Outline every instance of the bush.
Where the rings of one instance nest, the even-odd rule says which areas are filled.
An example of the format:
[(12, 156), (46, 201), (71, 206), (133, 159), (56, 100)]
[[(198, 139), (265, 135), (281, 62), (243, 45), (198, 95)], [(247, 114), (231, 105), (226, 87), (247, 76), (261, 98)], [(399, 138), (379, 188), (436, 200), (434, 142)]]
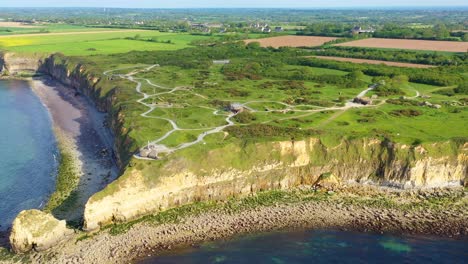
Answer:
[(466, 83), (461, 84), (456, 88), (454, 90), (455, 93), (459, 94), (468, 95), (468, 82), (464, 82)]
[(256, 120), (257, 119), (255, 115), (248, 111), (243, 111), (239, 113), (234, 117), (234, 118), (236, 122), (242, 123), (244, 124), (249, 123)]
[(395, 116), (400, 116), (413, 117), (422, 115), (422, 112), (418, 110), (410, 109), (402, 109), (400, 110), (395, 110), (391, 111), (391, 114)]
[(418, 106), (419, 104), (419, 102), (415, 100), (413, 100), (400, 98), (398, 99), (388, 99), (386, 102), (390, 104), (399, 105), (414, 106)]
[(246, 126), (232, 126), (225, 129), (228, 133), (238, 138), (253, 138), (257, 139), (260, 137), (287, 137), (291, 139), (303, 138), (309, 136), (316, 135), (318, 132), (314, 130), (301, 130), (297, 128), (292, 128), (280, 127), (271, 125), (263, 124), (254, 124)]

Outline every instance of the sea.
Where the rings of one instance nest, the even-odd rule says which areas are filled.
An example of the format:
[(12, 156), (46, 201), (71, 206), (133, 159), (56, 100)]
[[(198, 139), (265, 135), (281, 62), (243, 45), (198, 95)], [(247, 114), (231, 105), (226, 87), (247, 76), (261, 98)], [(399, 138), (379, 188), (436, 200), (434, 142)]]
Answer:
[(468, 241), (435, 237), (413, 236), (398, 236), (330, 230), (302, 230), (300, 231), (288, 231), (242, 236), (230, 240), (205, 243), (201, 246), (177, 251), (164, 255), (149, 257), (137, 263), (144, 264), (198, 264), (221, 263), (238, 264), (242, 263), (263, 264), (299, 264), (322, 263), (348, 263), (352, 264), (369, 263), (398, 263), (419, 264), (436, 263), (459, 264), (468, 263)]
[(51, 123), (51, 118), (46, 108), (30, 88), (29, 82), (17, 80), (0, 80), (0, 226), (0, 232), (11, 226), (12, 222), (19, 212), (26, 209), (40, 208), (44, 206), (48, 197), (54, 188), (58, 164), (58, 150)]

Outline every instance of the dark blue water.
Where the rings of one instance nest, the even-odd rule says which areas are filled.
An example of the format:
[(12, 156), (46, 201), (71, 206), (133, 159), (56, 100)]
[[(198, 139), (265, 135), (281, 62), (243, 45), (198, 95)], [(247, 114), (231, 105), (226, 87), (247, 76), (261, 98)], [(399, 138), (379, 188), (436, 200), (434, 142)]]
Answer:
[(11, 225), (12, 221), (21, 210), (35, 208), (39, 208), (45, 201), (54, 188), (57, 163), (53, 155), (57, 155), (57, 148), (51, 125), (50, 117), (46, 109), (30, 88), (28, 82), (22, 81), (0, 81), (0, 226), (1, 231)]
[(337, 231), (315, 231), (286, 232), (247, 236), (228, 241), (208, 243), (197, 249), (184, 250), (173, 255), (167, 255), (150, 258), (139, 263), (147, 264), (151, 263), (170, 264), (247, 263), (262, 264), (273, 264), (336, 263), (404, 263), (417, 264), (438, 263), (457, 264), (468, 263), (468, 241), (463, 241), (421, 237), (398, 237), (372, 234)]

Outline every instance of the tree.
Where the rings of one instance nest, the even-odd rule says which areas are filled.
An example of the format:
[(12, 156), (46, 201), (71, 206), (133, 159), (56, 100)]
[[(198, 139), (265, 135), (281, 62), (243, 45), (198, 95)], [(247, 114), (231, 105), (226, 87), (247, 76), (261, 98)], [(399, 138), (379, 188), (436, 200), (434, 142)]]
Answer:
[(434, 28), (437, 40), (438, 39), (444, 39), (449, 37), (450, 35), (450, 34), (445, 25), (446, 24), (438, 23)]
[(248, 43), (246, 47), (248, 48), (246, 49), (259, 49), (261, 46), (259, 42), (252, 42)]
[(468, 43), (468, 33), (465, 33), (462, 38), (463, 41), (467, 41)]

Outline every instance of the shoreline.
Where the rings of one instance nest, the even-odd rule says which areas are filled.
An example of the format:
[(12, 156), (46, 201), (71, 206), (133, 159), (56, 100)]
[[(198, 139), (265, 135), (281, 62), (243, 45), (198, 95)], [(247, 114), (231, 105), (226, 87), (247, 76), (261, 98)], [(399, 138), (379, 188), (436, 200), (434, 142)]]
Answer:
[(465, 188), (416, 191), (384, 190), (367, 186), (352, 186), (333, 191), (321, 190), (315, 191), (306, 187), (287, 192), (273, 191), (247, 197), (243, 199), (215, 203), (215, 202), (198, 203), (173, 209), (128, 223), (113, 225), (93, 234), (86, 233), (76, 234), (74, 238), (45, 252), (31, 254), (30, 258), (36, 263), (44, 259), (51, 259), (55, 263), (134, 263), (145, 258), (198, 246), (205, 242), (230, 239), (243, 235), (276, 231), (286, 231), (312, 229), (370, 232), (391, 235), (422, 235), (439, 236), (468, 242), (468, 193)]
[[(85, 204), (90, 196), (103, 188), (117, 177), (118, 173), (114, 162), (107, 151), (113, 148), (108, 144), (114, 140), (103, 137), (107, 136), (103, 125), (104, 115), (97, 112), (88, 100), (79, 94), (73, 89), (68, 88), (49, 77), (45, 76), (39, 78), (29, 79), (32, 91), (36, 94), (49, 113), (60, 152), (60, 161), (55, 190), (51, 195), (44, 209), (60, 219), (64, 219), (74, 226), (79, 226), (81, 222)], [(100, 122), (101, 126), (96, 125)]]

